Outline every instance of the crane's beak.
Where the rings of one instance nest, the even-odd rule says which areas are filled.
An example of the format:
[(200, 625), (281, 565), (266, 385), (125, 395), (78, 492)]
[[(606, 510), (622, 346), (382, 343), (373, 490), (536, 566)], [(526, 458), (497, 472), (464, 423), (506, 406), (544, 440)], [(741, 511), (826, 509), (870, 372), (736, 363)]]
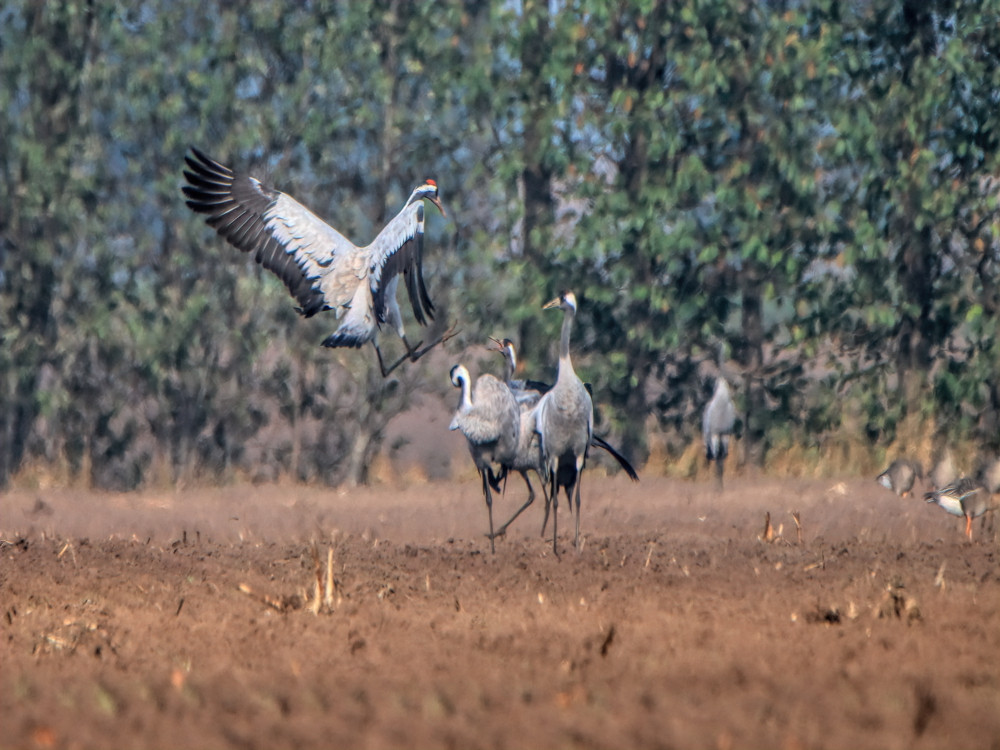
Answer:
[(557, 297), (544, 305), (542, 309), (550, 309), (557, 308), (561, 307), (562, 302), (561, 297)]
[(439, 198), (435, 196), (428, 199), (441, 211), (443, 217), (447, 217), (446, 213)]
[(497, 351), (503, 353), (504, 351), (504, 347), (503, 342), (492, 337), (489, 337), (490, 341), (496, 346), (486, 348), (490, 351)]

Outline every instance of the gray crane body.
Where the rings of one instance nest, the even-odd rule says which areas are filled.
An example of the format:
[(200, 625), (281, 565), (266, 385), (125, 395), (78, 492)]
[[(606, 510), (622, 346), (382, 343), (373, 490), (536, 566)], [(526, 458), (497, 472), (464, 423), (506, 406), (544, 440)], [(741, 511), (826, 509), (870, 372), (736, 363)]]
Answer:
[(491, 487), (496, 481), (496, 474), (504, 476), (516, 458), (521, 420), (520, 409), (509, 387), (491, 374), (481, 374), (470, 391), (470, 378), (467, 368), (457, 364), (451, 371), (452, 384), (461, 389), (461, 400), (449, 426), (449, 430), (460, 430), (466, 438), (470, 453), (481, 477), (484, 496), (489, 516), (489, 534), (491, 549), (495, 551), (492, 511), (492, 494)]
[(576, 299), (572, 292), (566, 292), (545, 305), (544, 309), (560, 308), (564, 313), (560, 342), (560, 351), (557, 380), (552, 389), (543, 395), (536, 408), (536, 430), (540, 437), (542, 452), (549, 484), (549, 498), (552, 504), (553, 518), (553, 550), (557, 555), (557, 477), (560, 471), (569, 472), (566, 494), (571, 510), (575, 498), (576, 510), (575, 548), (579, 551), (580, 503), (581, 476), (593, 434), (593, 406), (591, 396), (573, 368), (569, 346), (571, 329), (576, 310)]
[(726, 380), (720, 375), (717, 380), (714, 394), (703, 415), (703, 437), (707, 460), (716, 462), (717, 483), (721, 489), (723, 481), (724, 463), (728, 453), (730, 437), (733, 433), (736, 415), (735, 407)]

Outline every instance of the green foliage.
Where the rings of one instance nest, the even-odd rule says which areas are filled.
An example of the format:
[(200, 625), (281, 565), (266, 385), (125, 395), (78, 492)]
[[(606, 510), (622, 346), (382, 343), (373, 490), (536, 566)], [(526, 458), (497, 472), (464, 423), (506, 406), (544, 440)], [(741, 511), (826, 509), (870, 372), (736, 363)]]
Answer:
[(846, 12), (838, 3), (756, 4), (735, 0), (689, 0), (679, 3), (409, 3), (384, 0), (277, 5), (256, 0), (226, 6), (156, 0), (129, 9), (102, 2), (15, 2), (0, 11), (0, 180), (0, 484), (27, 461), (64, 462), (85, 481), (124, 488), (163, 479), (291, 476), (334, 483), (363, 480), (390, 419), (421, 389), (445, 388), (444, 377), (423, 363), (382, 384), (369, 352), (327, 352), (317, 346), (333, 321), (298, 319), (281, 285), (228, 246), (182, 205), (180, 172), (185, 148), (193, 143), (235, 166), (263, 174), (360, 243), (374, 235), (420, 179), (437, 178), (449, 217), (429, 217), (426, 262), (441, 326), (460, 319), (463, 343), (479, 347), (487, 335), (515, 337), (533, 376), (553, 378), (558, 317), (538, 309), (561, 288), (573, 288), (582, 302), (573, 344), (578, 370), (596, 387), (600, 430), (614, 430), (630, 457), (642, 459), (652, 427), (677, 446), (694, 440), (721, 344), (738, 391), (750, 459), (763, 463), (771, 445), (808, 444), (848, 429), (884, 447), (911, 414), (935, 420), (943, 438), (972, 438), (985, 449), (1000, 450), (1000, 399), (997, 388), (1000, 239), (997, 184), (1000, 84), (999, 2), (873, 3)]

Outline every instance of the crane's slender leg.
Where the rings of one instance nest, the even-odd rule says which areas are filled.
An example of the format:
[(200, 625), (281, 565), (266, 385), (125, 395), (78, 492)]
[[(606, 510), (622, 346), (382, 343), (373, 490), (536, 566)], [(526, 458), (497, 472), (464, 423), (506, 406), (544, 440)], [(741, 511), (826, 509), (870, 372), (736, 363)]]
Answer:
[(559, 554), (557, 544), (557, 537), (558, 493), (558, 489), (556, 477), (557, 472), (552, 470), (550, 484), (550, 495), (552, 511), (553, 527), (553, 553), (559, 559)]
[(377, 345), (376, 346), (382, 376), (386, 377), (406, 361), (415, 362), (425, 354), (438, 345), (443, 343), (457, 335), (458, 331), (452, 326), (440, 337), (431, 343), (421, 349), (417, 349), (423, 342), (419, 341), (414, 348), (410, 346), (405, 336), (401, 337), (407, 352), (387, 368), (383, 363), (381, 353)]
[[(415, 347), (412, 348), (407, 345), (408, 353), (408, 358), (412, 361), (416, 361), (425, 354), (436, 346), (443, 343), (457, 335), (458, 331), (453, 324), (444, 334), (434, 341), (420, 349), (416, 348), (421, 346), (422, 341), (418, 342)], [(407, 342), (404, 338), (404, 344)]]
[(547, 525), (550, 513), (551, 506), (552, 502), (551, 495), (547, 495), (545, 498), (544, 515), (543, 520), (543, 524), (541, 532), (541, 537), (544, 538)]
[(575, 482), (575, 497), (576, 511), (575, 534), (575, 546), (578, 553), (580, 552), (580, 546), (579, 542), (580, 532), (581, 487), (583, 462), (582, 458), (577, 458), (577, 472)]
[(545, 504), (543, 522), (541, 533), (541, 537), (545, 539), (545, 533), (550, 513), (553, 503), (557, 502), (558, 486), (557, 469), (554, 471), (550, 470), (550, 475), (553, 479), (545, 479), (545, 484), (548, 488), (548, 492), (545, 498)]
[(488, 508), (489, 524), (490, 530), (489, 535), (491, 546), (491, 552), (495, 555), (495, 548), (493, 522), (492, 509), (492, 499), (490, 485), (487, 474), (489, 467), (480, 470), (482, 480), (484, 496)]
[(393, 366), (386, 370), (380, 348), (377, 343), (373, 341), (373, 345), (375, 349), (380, 370), (383, 378), (387, 377), (403, 360), (397, 361)]
[(724, 487), (723, 479), (725, 456), (721, 455), (716, 460), (716, 467), (717, 489), (721, 492)]
[(972, 539), (972, 516), (967, 514), (966, 517), (966, 528), (965, 533), (971, 543)]
[[(535, 498), (535, 492), (526, 471), (518, 471), (526, 482), (529, 492), (528, 500), (512, 515), (510, 519), (506, 522), (496, 531), (495, 536), (503, 536), (511, 523), (526, 509), (532, 504)], [(547, 492), (543, 483), (542, 490), (546, 497), (546, 521), (548, 514), (548, 503)], [(544, 527), (543, 529), (543, 538), (544, 536)]]

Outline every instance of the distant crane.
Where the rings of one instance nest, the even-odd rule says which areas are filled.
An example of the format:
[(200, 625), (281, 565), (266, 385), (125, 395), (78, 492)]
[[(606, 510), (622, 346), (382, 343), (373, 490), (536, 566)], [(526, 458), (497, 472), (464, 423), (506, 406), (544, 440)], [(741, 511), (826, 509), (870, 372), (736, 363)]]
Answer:
[(965, 518), (966, 522), (965, 535), (972, 541), (972, 520), (994, 509), (991, 490), (978, 478), (963, 477), (948, 485), (939, 489), (926, 493), (924, 497), (926, 502), (936, 504), (950, 514)]
[[(424, 283), (422, 266), (424, 223), (424, 199), (431, 201), (445, 215), (434, 180), (428, 180), (413, 191), (402, 209), (367, 247), (358, 247), (287, 194), (266, 186), (252, 176), (235, 172), (193, 147), (185, 159), (184, 175), (189, 184), (182, 188), (192, 211), (208, 215), (206, 222), (238, 250), (254, 254), (255, 261), (279, 277), (299, 304), (298, 312), (308, 318), (322, 311), (333, 310), (341, 322), (337, 330), (321, 343), (327, 347), (360, 347), (372, 341), (384, 378), (406, 360), (414, 361), (453, 334), (448, 333), (421, 349), (408, 344), (396, 295), (400, 273), (404, 277), (414, 317), (421, 326), (433, 317), (434, 308)], [(386, 368), (377, 339), (379, 327), (387, 322), (397, 331), (408, 353)]]
[(878, 483), (893, 491), (898, 497), (906, 498), (911, 492), (916, 479), (923, 480), (923, 468), (919, 462), (905, 458), (896, 458), (877, 478)]
[[(551, 389), (551, 385), (540, 381), (518, 379), (514, 377), (517, 367), (517, 350), (512, 340), (506, 338), (501, 340), (491, 339), (497, 351), (505, 357), (505, 381), (512, 391), (521, 409), (521, 427), (517, 455), (511, 469), (520, 473), (527, 486), (529, 494), (527, 501), (496, 532), (497, 537), (503, 535), (509, 525), (534, 501), (535, 493), (527, 472), (535, 471), (542, 480), (542, 489), (545, 502), (545, 519), (541, 532), (544, 536), (550, 509), (550, 498), (544, 477), (545, 467), (541, 452), (539, 436), (535, 429), (535, 417), (534, 408), (543, 395)], [(638, 475), (629, 462), (615, 449), (602, 438), (594, 434), (591, 440), (591, 446), (602, 448), (614, 458), (633, 481), (638, 481)], [(562, 478), (567, 479), (568, 472), (562, 471)], [(557, 475), (557, 486), (565, 486), (560, 481)], [(588, 383), (584, 386), (592, 393)]]
[(706, 457), (709, 462), (715, 461), (717, 482), (719, 489), (723, 487), (724, 462), (728, 454), (729, 439), (733, 432), (736, 414), (728, 384), (720, 371), (712, 399), (704, 411), (702, 423), (703, 438), (706, 451)]
[(545, 305), (542, 309), (561, 309), (564, 313), (560, 342), (557, 379), (552, 389), (541, 396), (536, 408), (536, 430), (540, 437), (543, 460), (545, 464), (553, 513), (553, 551), (558, 556), (557, 539), (557, 477), (560, 470), (567, 472), (565, 490), (571, 511), (575, 497), (576, 513), (575, 547), (579, 551), (581, 479), (593, 433), (593, 406), (591, 397), (582, 381), (574, 372), (570, 352), (570, 334), (577, 307), (576, 297), (570, 290)]
[[(460, 430), (466, 438), (470, 452), (482, 481), (482, 488), (489, 515), (489, 533), (491, 551), (495, 552), (495, 539), (492, 511), (492, 487), (496, 487), (516, 458), (520, 425), (520, 411), (515, 399), (508, 386), (489, 373), (479, 376), (471, 389), (469, 371), (462, 365), (456, 365), (450, 370), (451, 383), (461, 389), (461, 398), (455, 414), (449, 426), (450, 430)], [(499, 468), (499, 477), (494, 470), (494, 464)]]

